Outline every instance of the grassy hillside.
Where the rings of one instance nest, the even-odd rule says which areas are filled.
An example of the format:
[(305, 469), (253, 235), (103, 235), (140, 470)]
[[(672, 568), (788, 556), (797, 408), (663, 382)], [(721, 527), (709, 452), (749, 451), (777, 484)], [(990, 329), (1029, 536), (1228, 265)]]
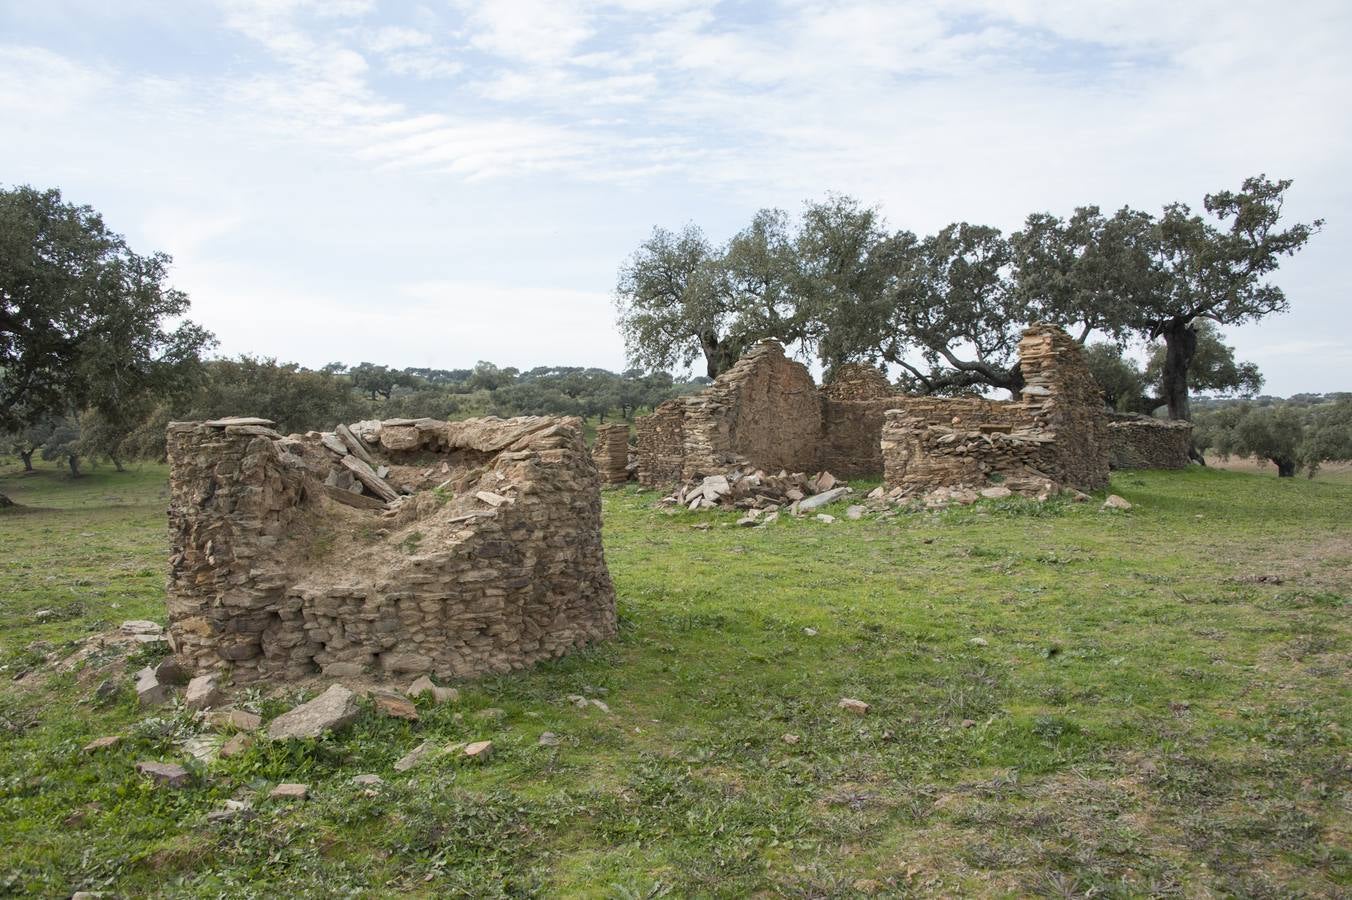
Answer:
[[(0, 489), (28, 508), (0, 516), (0, 892), (57, 895), (84, 888), (131, 895), (332, 896), (344, 893), (491, 896), (568, 896), (1143, 895), (1344, 896), (1351, 889), (1348, 732), (1352, 725), (1352, 484), (1212, 471), (1116, 474), (1113, 489), (1136, 505), (1125, 514), (1086, 505), (1000, 501), (957, 511), (903, 514), (888, 521), (783, 521), (753, 530), (733, 528), (734, 514), (657, 511), (652, 494), (606, 493), (606, 547), (621, 603), (622, 636), (607, 645), (522, 674), (461, 685), (462, 699), (408, 724), (366, 712), (351, 731), (313, 743), (257, 747), (196, 771), (191, 788), (152, 788), (132, 770), (137, 760), (185, 761), (183, 742), (203, 727), (172, 709), (141, 715), (124, 674), (144, 660), (99, 653), (69, 672), (44, 660), (127, 618), (163, 619), (165, 470), (149, 465), (123, 475), (103, 468), (81, 480), (0, 469)], [(439, 759), (400, 776), (391, 764), (425, 739), (443, 742), (493, 739), (497, 753), (482, 767)], [(229, 798), (254, 798), (257, 818), (210, 825), (205, 816)], [(268, 802), (266, 792), (280, 781), (308, 782), (313, 796), (303, 803)], [(295, 699), (285, 690), (250, 694), (247, 705), (273, 716)], [(114, 750), (89, 756), (79, 748), (105, 733), (125, 736)], [(369, 797), (350, 778), (377, 772), (388, 783)], [(864, 718), (836, 708), (847, 695), (872, 704)], [(570, 693), (603, 699), (611, 712), (568, 704)], [(108, 678), (119, 691), (100, 701), (95, 688)], [(538, 746), (542, 731), (559, 734), (559, 747)]]

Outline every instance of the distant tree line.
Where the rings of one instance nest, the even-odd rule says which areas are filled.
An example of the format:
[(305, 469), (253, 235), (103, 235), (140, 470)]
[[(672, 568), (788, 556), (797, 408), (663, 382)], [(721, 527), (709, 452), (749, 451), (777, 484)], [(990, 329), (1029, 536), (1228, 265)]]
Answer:
[(22, 186), (0, 190), (0, 450), (14, 453), (31, 470), (34, 457), (59, 461), (78, 476), (82, 459), (108, 459), (120, 469), (127, 458), (163, 457), (166, 423), (244, 413), (274, 419), (284, 431), (301, 431), (369, 417), (571, 414), (602, 419), (610, 415), (627, 418), (681, 392), (699, 389), (707, 381), (636, 369), (618, 373), (593, 368), (541, 367), (523, 372), (485, 362), (461, 370), (395, 369), (367, 362), (352, 366), (336, 363), (317, 370), (257, 357), (207, 359), (216, 339), (187, 318), (188, 296), (168, 285), (169, 255), (138, 255), (92, 208), (67, 202), (58, 191)]
[[(796, 223), (780, 210), (764, 210), (726, 244), (714, 247), (694, 225), (675, 233), (658, 228), (621, 268), (615, 297), (632, 368), (621, 373), (575, 367), (503, 368), (488, 362), (453, 370), (332, 363), (318, 370), (259, 358), (209, 359), (215, 337), (185, 317), (189, 297), (168, 284), (168, 255), (139, 255), (89, 207), (66, 202), (58, 190), (0, 189), (0, 439), (29, 466), (35, 456), (61, 462), (78, 475), (81, 458), (107, 458), (120, 468), (125, 459), (163, 456), (166, 423), (246, 412), (275, 420), (284, 431), (301, 431), (369, 417), (544, 413), (628, 418), (674, 395), (699, 389), (759, 340), (771, 337), (813, 351), (827, 371), (852, 360), (891, 363), (903, 373), (900, 388), (921, 393), (1020, 388), (1016, 343), (1024, 325), (1041, 320), (1066, 326), (1082, 343), (1093, 334), (1105, 339), (1088, 350), (1111, 403), (1127, 410), (1165, 406), (1173, 417), (1189, 416), (1189, 388), (1250, 394), (1262, 384), (1256, 368), (1236, 360), (1211, 323), (1238, 324), (1286, 309), (1286, 297), (1269, 279), (1280, 258), (1298, 251), (1322, 223), (1281, 225), (1282, 199), (1291, 182), (1256, 177), (1204, 199), (1205, 217), (1176, 202), (1157, 216), (1125, 208), (1109, 216), (1090, 205), (1065, 218), (1037, 212), (1012, 236), (987, 226), (955, 223), (927, 237), (887, 229), (877, 212), (846, 196), (808, 204)], [(1124, 356), (1123, 349), (1140, 338), (1159, 342), (1143, 370)], [(687, 379), (667, 374), (702, 357), (707, 375)]]
[[(1120, 349), (1135, 341), (1160, 342), (1148, 379), (1171, 418), (1189, 418), (1189, 394), (1196, 371), (1211, 368), (1205, 323), (1234, 326), (1286, 310), (1288, 299), (1270, 279), (1282, 258), (1299, 251), (1323, 222), (1282, 224), (1282, 205), (1290, 183), (1259, 176), (1245, 180), (1239, 190), (1208, 194), (1199, 214), (1183, 203), (1170, 203), (1157, 215), (1125, 207), (1111, 214), (1086, 205), (1065, 218), (1046, 212), (1033, 213), (1013, 235), (983, 224), (953, 223), (928, 236), (887, 228), (877, 210), (844, 195), (808, 203), (796, 221), (780, 210), (763, 210), (727, 242), (715, 246), (693, 223), (675, 232), (658, 227), (620, 268), (615, 294), (619, 325), (632, 363), (657, 368), (687, 365), (702, 357), (709, 377), (719, 375), (757, 340), (774, 338), (814, 354), (827, 370), (847, 361), (886, 362), (900, 371), (904, 389), (925, 393), (1022, 388), (1016, 353), (1021, 328), (1036, 321), (1060, 325), (1082, 342), (1094, 334)], [(1237, 370), (1226, 381), (1241, 386), (1251, 374)]]
[(1302, 470), (1312, 479), (1324, 462), (1352, 460), (1352, 392), (1325, 395), (1301, 395), (1285, 400), (1264, 397), (1252, 402), (1236, 402), (1217, 404), (1199, 410), (1195, 418), (1195, 443), (1200, 450), (1212, 452), (1223, 459), (1232, 456), (1270, 461), (1281, 477), (1292, 477)]

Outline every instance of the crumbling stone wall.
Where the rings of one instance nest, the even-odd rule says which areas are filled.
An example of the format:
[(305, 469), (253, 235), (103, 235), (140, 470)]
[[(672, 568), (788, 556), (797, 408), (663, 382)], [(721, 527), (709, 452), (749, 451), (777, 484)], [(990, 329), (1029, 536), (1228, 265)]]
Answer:
[(453, 678), (506, 672), (615, 634), (614, 591), (601, 548), (598, 474), (576, 418), (524, 417), (445, 422), (424, 419), (358, 423), (331, 433), (282, 436), (258, 419), (169, 425), (171, 553), (168, 598), (170, 643), (179, 661), (193, 671), (229, 669), (237, 682), (318, 674), (335, 677), (427, 673)]
[(858, 401), (875, 400), (893, 396), (895, 391), (884, 373), (875, 366), (859, 363), (845, 363), (835, 368), (830, 381), (821, 387), (821, 394), (828, 399), (840, 401)]
[(905, 497), (944, 487), (984, 487), (996, 482), (1018, 492), (1040, 495), (1065, 487), (1091, 492), (1107, 485), (1108, 431), (1100, 390), (1090, 374), (1079, 345), (1057, 327), (1038, 325), (1025, 330), (1019, 349), (1021, 367), (1026, 383), (1018, 402), (1000, 402), (977, 398), (948, 399), (931, 397), (906, 399), (886, 415), (882, 438), (885, 484)]
[(629, 458), (629, 426), (625, 423), (612, 423), (598, 426), (592, 453), (602, 483), (607, 485), (624, 484), (629, 480), (628, 462)]
[(761, 342), (702, 394), (669, 401), (638, 422), (638, 480), (647, 487), (665, 487), (735, 470), (809, 472), (822, 469), (847, 478), (882, 473), (889, 487), (908, 493), (955, 485), (979, 485), (1002, 479), (1033, 493), (1063, 485), (1091, 491), (1107, 485), (1108, 432), (1100, 391), (1084, 361), (1080, 346), (1058, 328), (1042, 325), (1026, 328), (1018, 349), (1026, 385), (1016, 403), (973, 398), (895, 396), (883, 373), (867, 365), (841, 365), (832, 383), (817, 391), (805, 367), (787, 359), (778, 343)]
[(1108, 413), (1109, 464), (1112, 469), (1174, 469), (1185, 468), (1189, 465), (1193, 426), (1190, 422), (1165, 420), (1130, 414)]
[(881, 437), (887, 411), (896, 407), (903, 397), (889, 396), (877, 399), (836, 399), (822, 396), (823, 431), (820, 443), (821, 456), (817, 467), (844, 478), (853, 478), (879, 475), (883, 470)]
[(822, 413), (816, 385), (806, 367), (787, 358), (778, 342), (762, 341), (753, 348), (702, 393), (674, 399), (661, 404), (653, 415), (638, 420), (639, 481), (648, 486), (659, 486), (721, 472), (741, 466), (771, 470), (811, 468), (818, 461)]

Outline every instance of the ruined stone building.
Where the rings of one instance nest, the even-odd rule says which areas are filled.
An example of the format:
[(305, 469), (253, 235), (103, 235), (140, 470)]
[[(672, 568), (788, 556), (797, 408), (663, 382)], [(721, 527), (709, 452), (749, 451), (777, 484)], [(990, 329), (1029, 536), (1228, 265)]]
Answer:
[(639, 482), (649, 487), (662, 487), (736, 469), (792, 472), (826, 470), (842, 478), (883, 474), (887, 485), (911, 493), (951, 485), (979, 486), (1006, 479), (1032, 493), (1049, 484), (1093, 491), (1107, 484), (1108, 434), (1101, 393), (1088, 369), (1078, 344), (1052, 325), (1027, 328), (1018, 349), (1026, 385), (1018, 401), (897, 395), (879, 370), (860, 365), (840, 366), (831, 383), (818, 390), (806, 366), (787, 358), (778, 342), (762, 341), (702, 393), (669, 400), (637, 422)]
[(359, 423), (330, 433), (281, 436), (263, 420), (236, 419), (172, 424), (169, 429), (171, 566), (168, 587), (169, 635), (175, 655), (192, 671), (232, 670), (236, 682), (323, 674), (334, 677), (430, 673), (449, 678), (506, 672), (615, 634), (614, 592), (601, 548), (599, 477), (576, 418), (523, 417), (449, 422), (426, 419)]

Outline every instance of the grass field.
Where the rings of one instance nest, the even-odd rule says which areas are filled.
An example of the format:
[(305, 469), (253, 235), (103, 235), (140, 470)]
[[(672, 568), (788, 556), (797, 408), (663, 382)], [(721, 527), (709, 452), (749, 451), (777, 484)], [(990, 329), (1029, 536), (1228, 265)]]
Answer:
[[(338, 895), (669, 897), (951, 895), (1336, 897), (1352, 893), (1352, 762), (1347, 751), (1352, 718), (1352, 483), (1212, 471), (1116, 474), (1112, 488), (1136, 506), (1124, 514), (1085, 504), (996, 501), (961, 510), (855, 521), (783, 521), (755, 530), (730, 528), (734, 514), (670, 514), (651, 507), (655, 495), (623, 491), (605, 495), (606, 547), (620, 602), (621, 636), (611, 643), (526, 673), (465, 684), (457, 705), (423, 706), (417, 724), (365, 714), (350, 731), (316, 742), (266, 745), (202, 768), (184, 790), (151, 787), (132, 770), (137, 760), (185, 761), (182, 743), (202, 726), (173, 709), (140, 715), (125, 675), (143, 660), (99, 656), (71, 672), (51, 663), (83, 638), (131, 618), (163, 619), (165, 469), (151, 466), (70, 480), (50, 469), (29, 478), (0, 468), (0, 489), (29, 508), (0, 516), (0, 892), (56, 896), (82, 889), (133, 895), (332, 897)], [(392, 762), (427, 738), (447, 742), (492, 738), (497, 752), (483, 767), (438, 760), (399, 776)], [(255, 798), (256, 818), (209, 825), (205, 815), (229, 798)], [(280, 781), (308, 782), (313, 796), (303, 803), (268, 802), (266, 792)], [(250, 694), (246, 702), (268, 717), (288, 707), (287, 695)], [(111, 752), (82, 754), (84, 743), (105, 733), (125, 736)], [(372, 771), (388, 782), (371, 797), (349, 779)], [(603, 698), (611, 713), (569, 705), (569, 693)], [(872, 704), (865, 718), (836, 708), (845, 695)], [(119, 692), (99, 701), (94, 688), (111, 677)], [(538, 746), (543, 731), (559, 734), (560, 747)]]

